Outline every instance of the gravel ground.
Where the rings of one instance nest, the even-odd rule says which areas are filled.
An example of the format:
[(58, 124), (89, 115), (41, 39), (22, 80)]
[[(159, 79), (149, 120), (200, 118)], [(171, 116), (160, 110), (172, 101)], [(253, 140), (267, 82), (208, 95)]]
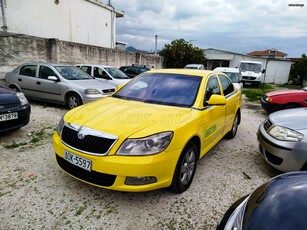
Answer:
[(270, 178), (278, 174), (277, 171), (267, 166), (259, 154), (256, 133), (258, 127), (265, 117), (259, 105), (243, 104), (242, 109), (242, 120), (236, 138), (232, 140), (224, 139), (219, 143), (199, 161), (194, 180), (190, 188), (182, 194), (174, 194), (165, 190), (160, 190), (143, 193), (128, 193), (111, 191), (91, 186), (70, 177), (60, 170), (54, 161), (51, 139), (52, 134), (61, 116), (65, 113), (67, 109), (56, 106), (32, 103), (31, 121), (27, 126), (20, 129), (0, 136), (1, 171), (0, 178), (0, 229), (143, 229), (215, 229), (215, 227), (230, 204), (240, 197), (250, 192)]

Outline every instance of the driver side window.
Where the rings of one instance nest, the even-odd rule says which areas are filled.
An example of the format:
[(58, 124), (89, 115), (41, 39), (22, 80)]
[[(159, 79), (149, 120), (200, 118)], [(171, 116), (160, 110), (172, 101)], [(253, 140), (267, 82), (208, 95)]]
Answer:
[(218, 80), (216, 76), (211, 76), (208, 81), (207, 84), (205, 95), (205, 101), (208, 101), (213, 94), (216, 94), (221, 95), (220, 88)]

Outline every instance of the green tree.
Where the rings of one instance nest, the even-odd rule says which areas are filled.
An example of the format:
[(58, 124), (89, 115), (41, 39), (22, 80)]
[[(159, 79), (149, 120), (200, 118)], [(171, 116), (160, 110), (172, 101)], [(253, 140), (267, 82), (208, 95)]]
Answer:
[(183, 39), (178, 39), (173, 41), (172, 40), (171, 44), (166, 44), (160, 53), (164, 58), (164, 67), (169, 68), (182, 68), (186, 65), (189, 64), (202, 64), (206, 65), (206, 60), (204, 52), (204, 50), (200, 48), (194, 46), (190, 43), (188, 42)]
[(301, 78), (301, 80), (305, 79), (307, 76), (307, 56), (304, 54), (303, 53), (301, 59), (292, 66), (291, 70), (290, 75), (292, 79), (298, 76), (298, 74)]

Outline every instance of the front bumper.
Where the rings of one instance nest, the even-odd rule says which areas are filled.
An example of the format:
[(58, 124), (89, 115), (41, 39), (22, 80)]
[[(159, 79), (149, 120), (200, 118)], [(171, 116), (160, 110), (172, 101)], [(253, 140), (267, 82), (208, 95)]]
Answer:
[(265, 98), (261, 98), (260, 100), (262, 108), (269, 114), (279, 110), (282, 110), (283, 109), (283, 105), (281, 104), (276, 104), (268, 103), (268, 102), (263, 99)]
[(280, 171), (285, 172), (301, 170), (304, 165), (307, 161), (307, 144), (304, 142), (294, 142), (280, 141), (274, 138), (267, 133), (264, 128), (263, 124), (261, 124), (257, 133), (258, 143), (259, 141), (260, 152), (263, 157), (268, 164)]
[[(116, 155), (96, 156), (83, 153), (70, 148), (62, 143), (58, 134), (55, 132), (53, 136), (53, 145), (55, 152), (55, 160), (61, 169), (68, 174), (73, 177), (84, 182), (100, 187), (113, 190), (132, 192), (140, 192), (153, 190), (168, 187), (171, 185), (176, 165), (181, 152), (181, 149), (171, 152), (163, 152), (155, 155), (147, 156), (120, 156)], [(65, 150), (92, 161), (92, 167), (90, 172), (73, 165), (64, 159), (64, 152)], [(154, 183), (139, 185), (126, 185), (126, 177), (155, 177), (157, 181)]]

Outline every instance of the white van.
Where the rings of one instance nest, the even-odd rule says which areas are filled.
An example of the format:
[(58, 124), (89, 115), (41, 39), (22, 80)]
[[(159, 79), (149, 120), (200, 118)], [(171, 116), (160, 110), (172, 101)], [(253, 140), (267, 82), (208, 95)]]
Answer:
[(265, 71), (264, 69), (263, 71), (262, 63), (257, 61), (241, 61), (239, 68), (241, 72), (242, 76), (242, 81), (244, 85), (251, 85), (260, 86), (261, 83), (263, 78), (263, 74)]
[(242, 93), (243, 86), (241, 74), (239, 69), (238, 68), (224, 67), (218, 67), (213, 70), (213, 71), (217, 72), (221, 72), (226, 74), (232, 81), (234, 86)]
[(203, 64), (189, 64), (184, 67), (186, 69), (197, 69), (204, 70), (205, 69)]

